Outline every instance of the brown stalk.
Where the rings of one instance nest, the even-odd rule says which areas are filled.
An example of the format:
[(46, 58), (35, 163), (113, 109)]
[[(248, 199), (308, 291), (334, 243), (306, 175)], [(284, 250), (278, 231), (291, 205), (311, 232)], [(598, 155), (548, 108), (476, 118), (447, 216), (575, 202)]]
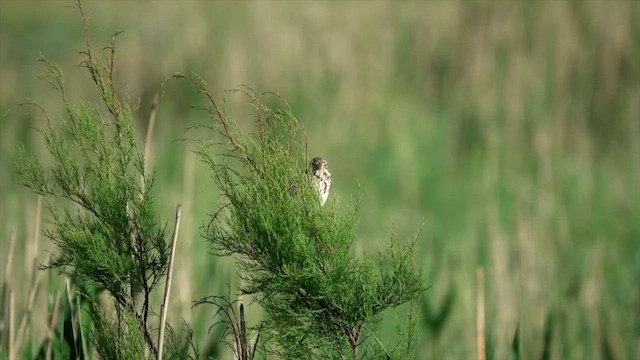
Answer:
[(345, 330), (345, 332), (348, 337), (352, 352), (354, 358), (357, 357), (358, 352), (362, 334), (363, 330), (363, 327), (361, 323), (357, 328), (354, 328)]
[(34, 244), (33, 253), (34, 271), (37, 270), (38, 265), (37, 262), (37, 257), (40, 234), (41, 217), (42, 203), (42, 196), (38, 196), (37, 201), (36, 213), (36, 217), (34, 227), (34, 237), (33, 242)]
[(176, 211), (176, 216), (169, 262), (167, 273), (167, 278), (165, 286), (164, 299), (161, 308), (161, 315), (159, 336), (158, 345), (158, 360), (162, 360), (163, 356), (163, 351), (164, 335), (166, 324), (166, 319), (171, 286), (172, 272), (179, 229), (182, 207), (178, 203)]

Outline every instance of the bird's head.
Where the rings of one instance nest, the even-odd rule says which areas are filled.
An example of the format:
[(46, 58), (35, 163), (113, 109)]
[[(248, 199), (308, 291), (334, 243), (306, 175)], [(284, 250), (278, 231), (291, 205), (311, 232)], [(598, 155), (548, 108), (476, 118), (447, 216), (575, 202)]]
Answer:
[(327, 168), (327, 161), (321, 157), (314, 157), (311, 162), (311, 165), (310, 163), (312, 173), (314, 173), (317, 171), (322, 170)]

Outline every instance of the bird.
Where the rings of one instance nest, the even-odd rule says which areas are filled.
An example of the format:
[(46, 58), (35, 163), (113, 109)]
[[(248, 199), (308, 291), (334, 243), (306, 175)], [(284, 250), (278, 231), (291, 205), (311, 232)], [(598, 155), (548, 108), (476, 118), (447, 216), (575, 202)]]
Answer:
[(311, 160), (310, 167), (310, 173), (312, 182), (318, 192), (321, 206), (325, 204), (328, 198), (331, 185), (331, 174), (328, 168), (328, 163), (324, 158), (320, 157), (315, 157)]

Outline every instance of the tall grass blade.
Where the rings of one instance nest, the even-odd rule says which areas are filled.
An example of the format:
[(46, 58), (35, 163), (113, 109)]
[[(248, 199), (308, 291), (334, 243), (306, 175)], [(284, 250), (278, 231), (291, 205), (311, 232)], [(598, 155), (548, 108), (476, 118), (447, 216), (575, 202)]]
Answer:
[(515, 360), (520, 360), (521, 358), (521, 345), (520, 332), (520, 328), (519, 323), (516, 327), (516, 331), (515, 331), (511, 346), (512, 354), (512, 359)]
[(553, 358), (551, 356), (552, 352), (553, 329), (554, 327), (554, 316), (552, 310), (549, 310), (547, 313), (543, 334), (543, 349), (542, 353), (541, 360), (549, 360)]

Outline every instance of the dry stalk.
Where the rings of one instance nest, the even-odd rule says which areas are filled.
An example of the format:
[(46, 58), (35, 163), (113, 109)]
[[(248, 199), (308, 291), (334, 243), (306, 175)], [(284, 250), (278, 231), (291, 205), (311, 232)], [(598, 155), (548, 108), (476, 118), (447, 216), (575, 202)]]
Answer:
[(36, 217), (34, 227), (33, 249), (32, 254), (33, 268), (32, 268), (34, 279), (35, 277), (35, 273), (38, 272), (38, 263), (37, 259), (39, 243), (42, 207), (42, 196), (38, 196), (37, 200), (36, 211)]
[[(148, 172), (148, 168), (149, 158), (151, 151), (152, 135), (155, 127), (157, 110), (159, 95), (155, 94), (153, 101), (151, 105), (148, 126), (145, 138), (144, 155), (144, 173), (141, 180), (142, 181)], [(144, 182), (141, 183), (144, 185)]]
[(14, 345), (13, 347), (14, 341), (14, 332), (15, 310), (15, 296), (12, 290), (10, 288), (9, 291), (9, 327), (8, 331), (9, 335), (8, 350), (8, 355), (9, 360), (15, 360)]
[[(5, 274), (3, 283), (2, 288), (0, 303), (3, 304), (3, 308), (0, 311), (0, 334), (3, 334), (7, 326), (6, 321), (7, 314), (5, 312), (7, 309), (5, 304), (8, 304), (8, 297), (10, 289), (10, 284), (11, 274), (14, 252), (14, 248), (16, 236), (16, 230), (12, 229), (7, 252), (7, 257), (5, 265)], [(0, 349), (2, 347), (0, 344)]]
[(36, 217), (34, 227), (33, 249), (32, 254), (32, 284), (29, 293), (26, 311), (22, 317), (15, 340), (14, 347), (15, 352), (19, 352), (26, 333), (26, 329), (31, 317), (35, 303), (36, 295), (39, 289), (42, 276), (42, 272), (38, 270), (38, 260), (37, 256), (41, 221), (42, 197), (38, 195), (36, 211)]
[(26, 330), (27, 325), (31, 317), (35, 303), (36, 294), (39, 289), (42, 276), (42, 272), (40, 270), (36, 275), (31, 287), (29, 294), (26, 312), (22, 317), (19, 328), (15, 342), (14, 347), (16, 351), (20, 349), (25, 336)]
[(5, 274), (4, 281), (6, 286), (8, 286), (11, 276), (12, 264), (13, 262), (14, 248), (16, 236), (16, 231), (14, 228), (11, 233), (8, 249), (6, 262), (5, 265)]
[(62, 291), (59, 289), (56, 294), (56, 296), (54, 304), (53, 311), (47, 332), (46, 337), (48, 343), (46, 355), (45, 359), (52, 359), (53, 347), (53, 338), (55, 334), (55, 328), (58, 321), (59, 316), (60, 312), (59, 310), (60, 306), (60, 302), (62, 294)]
[(179, 229), (182, 207), (178, 203), (176, 211), (176, 216), (169, 262), (167, 273), (167, 278), (165, 286), (164, 299), (161, 308), (161, 312), (160, 327), (158, 345), (158, 360), (162, 360), (163, 356), (163, 351), (164, 335), (166, 324), (166, 320), (171, 284), (173, 265)]

